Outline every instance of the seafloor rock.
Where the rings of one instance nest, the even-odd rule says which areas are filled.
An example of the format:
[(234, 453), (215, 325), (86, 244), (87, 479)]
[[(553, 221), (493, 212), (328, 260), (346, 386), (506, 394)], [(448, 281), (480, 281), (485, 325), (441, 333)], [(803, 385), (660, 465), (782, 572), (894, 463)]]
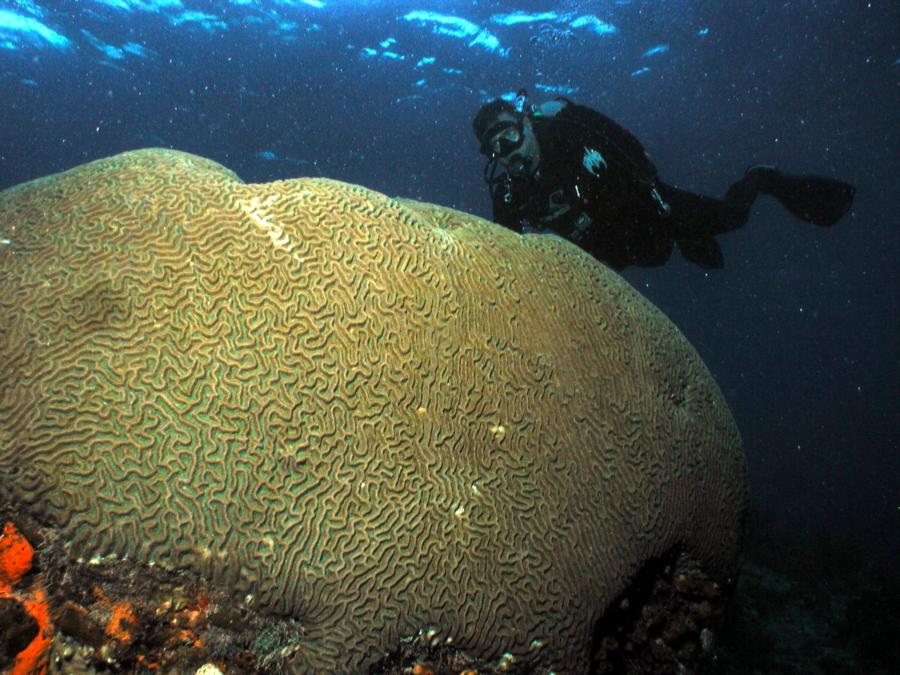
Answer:
[[(562, 671), (583, 671), (621, 644), (602, 622), (644, 596), (627, 594), (635, 579), (649, 589), (697, 570), (722, 583), (734, 574), (746, 497), (745, 470), (739, 437), (724, 400), (698, 356), (671, 323), (615, 274), (560, 238), (518, 235), (474, 217), (328, 180), (305, 179), (250, 186), (216, 163), (174, 151), (150, 150), (119, 155), (5, 191), (0, 196), (0, 495), (60, 531), (74, 556), (95, 559), (111, 555), (194, 570), (264, 608), (291, 614), (305, 629), (294, 661), (297, 671), (363, 672), (418, 634), (488, 661)], [(635, 629), (660, 655), (677, 649), (647, 631), (679, 635), (696, 620), (660, 621), (671, 602), (657, 599)]]

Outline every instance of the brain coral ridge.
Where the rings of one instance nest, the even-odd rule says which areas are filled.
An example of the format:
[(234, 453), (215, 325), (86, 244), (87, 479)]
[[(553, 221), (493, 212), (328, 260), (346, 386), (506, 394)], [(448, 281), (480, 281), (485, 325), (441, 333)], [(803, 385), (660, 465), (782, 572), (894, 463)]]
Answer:
[(0, 193), (0, 474), (4, 496), (60, 528), (77, 556), (120, 556), (194, 570), (274, 611), (290, 613), (306, 628), (295, 671), (363, 672), (405, 637), (426, 629), (483, 659), (512, 654), (518, 663), (561, 673), (587, 669), (593, 625), (641, 566), (668, 551), (681, 549), (717, 579), (733, 575), (746, 496), (745, 467), (739, 436), (723, 398), (698, 356), (669, 321), (615, 274), (559, 238), (518, 234), (451, 209), (391, 198), (360, 187), (320, 178), (248, 184), (212, 161), (173, 151), (144, 149), (104, 159)]

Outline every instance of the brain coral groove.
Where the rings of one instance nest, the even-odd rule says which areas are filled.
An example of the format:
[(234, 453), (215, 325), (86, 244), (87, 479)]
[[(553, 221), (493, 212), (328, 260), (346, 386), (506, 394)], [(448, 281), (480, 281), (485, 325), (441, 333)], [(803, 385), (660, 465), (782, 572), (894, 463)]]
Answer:
[(406, 636), (428, 628), (481, 658), (494, 659), (509, 651), (521, 662), (561, 673), (586, 669), (593, 624), (646, 560), (678, 547), (720, 580), (733, 575), (746, 496), (745, 467), (739, 438), (726, 404), (698, 356), (665, 317), (614, 274), (559, 238), (520, 236), (478, 218), (320, 178), (248, 185), (214, 162), (174, 151), (147, 150), (121, 154), (0, 193), (0, 287), (0, 473), (5, 496), (62, 528), (77, 556), (116, 554), (198, 571), (275, 611), (292, 613), (306, 626), (296, 671), (362, 672)]

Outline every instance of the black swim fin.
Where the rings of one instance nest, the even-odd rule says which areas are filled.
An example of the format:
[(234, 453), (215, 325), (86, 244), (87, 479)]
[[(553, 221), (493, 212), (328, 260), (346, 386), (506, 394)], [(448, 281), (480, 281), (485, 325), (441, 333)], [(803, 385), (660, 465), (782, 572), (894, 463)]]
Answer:
[(676, 242), (684, 258), (692, 262), (705, 269), (720, 269), (724, 267), (724, 257), (718, 242), (712, 237), (698, 240), (684, 239), (677, 239)]
[(856, 188), (848, 183), (820, 176), (795, 176), (782, 173), (770, 167), (753, 167), (747, 171), (747, 176), (758, 179), (757, 187), (759, 191), (777, 198), (785, 208), (802, 220), (821, 226), (832, 226), (851, 208)]

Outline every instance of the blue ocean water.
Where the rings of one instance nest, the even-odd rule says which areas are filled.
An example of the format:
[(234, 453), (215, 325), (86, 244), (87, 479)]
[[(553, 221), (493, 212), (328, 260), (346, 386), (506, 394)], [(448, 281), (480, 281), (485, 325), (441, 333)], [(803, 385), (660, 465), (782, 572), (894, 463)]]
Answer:
[(900, 265), (900, 199), (900, 6), (896, 2), (667, 0), (583, 2), (506, 2), (299, 0), (3, 0), (0, 4), (0, 189), (130, 148), (173, 147), (218, 160), (249, 182), (305, 175), (328, 176), (490, 217), (490, 206), (470, 119), (485, 101), (527, 87), (534, 101), (564, 95), (613, 117), (640, 138), (666, 182), (717, 196), (752, 163), (770, 163), (790, 171), (834, 176), (859, 187), (853, 211), (835, 227), (825, 230), (795, 221), (773, 199), (759, 199), (747, 227), (721, 238), (726, 269), (707, 273), (676, 258), (661, 269), (628, 269), (625, 277), (666, 312), (695, 345), (724, 391), (744, 438), (755, 505), (787, 528), (813, 528), (856, 543), (887, 559), (900, 555)]

